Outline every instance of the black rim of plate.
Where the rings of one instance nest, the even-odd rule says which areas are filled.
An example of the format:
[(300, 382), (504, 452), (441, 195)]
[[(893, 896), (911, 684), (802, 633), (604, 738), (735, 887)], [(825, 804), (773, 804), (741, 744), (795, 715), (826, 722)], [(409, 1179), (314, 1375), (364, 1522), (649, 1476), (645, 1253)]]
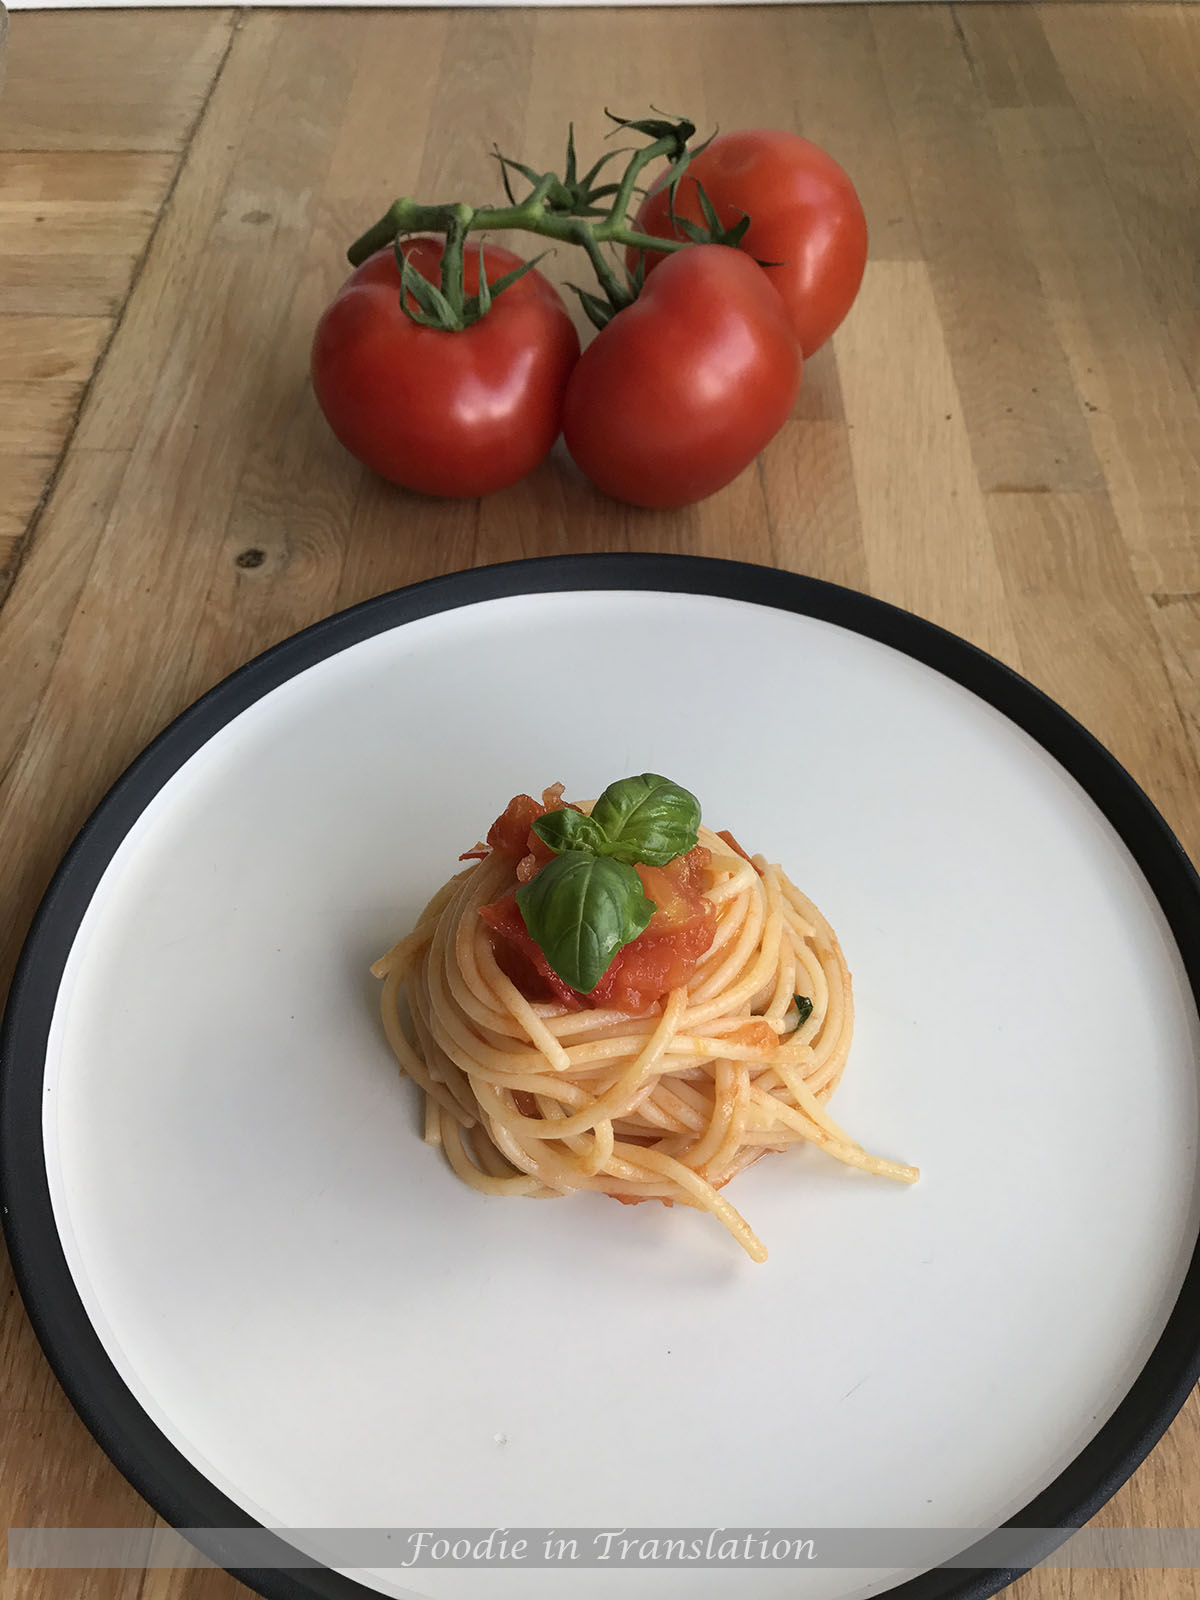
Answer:
[[(636, 590), (723, 597), (816, 618), (882, 642), (956, 681), (1026, 731), (1073, 776), (1123, 839), (1156, 897), (1178, 947), (1194, 998), (1200, 1007), (1200, 879), (1163, 818), (1123, 767), (1069, 714), (1020, 676), (962, 639), (901, 609), (837, 585), (766, 567), (709, 558), (661, 555), (577, 555), (522, 561), (452, 573), (372, 599), (320, 622), (248, 662), (185, 711), (129, 767), (90, 817), (59, 867), (33, 922), (17, 969), (0, 1037), (0, 1179), (4, 1226), (18, 1284), (40, 1344), (78, 1413), (122, 1474), (174, 1528), (255, 1528), (256, 1522), (209, 1481), (161, 1433), (112, 1366), (79, 1298), (58, 1235), (49, 1190), (42, 1138), (43, 1079), (49, 1030), (65, 965), (86, 908), (120, 842), (165, 782), (221, 728), (276, 686), (362, 640), (427, 616), (480, 602), (544, 592)], [(1200, 1239), (1173, 1311), (1147, 1362), (1109, 1420), (1054, 1481), (1005, 1526), (1069, 1531), (1082, 1526), (1134, 1471), (1168, 1427), (1200, 1373)], [(367, 1600), (379, 1591), (326, 1569), (234, 1569), (234, 1575), (270, 1600)], [(887, 1590), (893, 1600), (984, 1600), (1024, 1570), (962, 1565), (936, 1568)], [(1048, 1555), (1057, 1537), (1030, 1559)], [(215, 1541), (206, 1552), (220, 1560)]]

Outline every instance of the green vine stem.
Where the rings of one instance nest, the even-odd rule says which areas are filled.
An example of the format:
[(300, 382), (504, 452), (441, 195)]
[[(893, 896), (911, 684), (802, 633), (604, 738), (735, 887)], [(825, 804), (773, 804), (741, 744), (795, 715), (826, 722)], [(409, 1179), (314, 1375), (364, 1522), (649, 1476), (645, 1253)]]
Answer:
[[(504, 168), (515, 165), (533, 184), (526, 198), (504, 207), (473, 207), (463, 204), (423, 204), (410, 197), (397, 198), (380, 219), (350, 246), (347, 258), (355, 268), (380, 249), (394, 245), (406, 234), (442, 233), (446, 239), (442, 268), (442, 293), (458, 319), (463, 311), (463, 244), (468, 233), (519, 231), (584, 249), (614, 313), (632, 303), (635, 295), (604, 255), (604, 245), (668, 252), (686, 248), (690, 240), (653, 237), (628, 226), (628, 212), (641, 174), (651, 163), (667, 157), (679, 178), (690, 157), (686, 145), (695, 128), (689, 123), (625, 123), (621, 126), (669, 131), (633, 153), (619, 182), (597, 190), (590, 186), (607, 156), (579, 183), (575, 183), (573, 140), (568, 147), (568, 183), (553, 173), (537, 174), (500, 156)], [(610, 210), (597, 216), (596, 198), (613, 194)]]

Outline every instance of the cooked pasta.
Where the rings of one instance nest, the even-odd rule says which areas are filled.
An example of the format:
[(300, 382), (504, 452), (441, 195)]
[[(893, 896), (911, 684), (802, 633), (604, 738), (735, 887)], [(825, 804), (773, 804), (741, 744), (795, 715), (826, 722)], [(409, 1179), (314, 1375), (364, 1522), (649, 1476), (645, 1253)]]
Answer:
[(766, 1152), (808, 1142), (850, 1166), (910, 1184), (917, 1170), (869, 1154), (836, 1124), (825, 1108), (844, 1070), (854, 1028), (851, 977), (837, 939), (825, 918), (776, 865), (745, 855), (732, 839), (699, 827), (705, 910), (713, 934), (689, 978), (635, 1015), (582, 997), (578, 1006), (522, 991), (481, 911), (517, 889), (522, 866), (510, 852), (492, 850), (450, 880), (429, 902), (414, 929), (371, 967), (382, 980), (383, 1027), (401, 1068), (424, 1091), (426, 1140), (441, 1147), (458, 1177), (485, 1194), (547, 1198), (593, 1189), (628, 1203), (656, 1199), (712, 1212), (756, 1262), (766, 1259), (766, 1248), (721, 1191), (729, 1180)]

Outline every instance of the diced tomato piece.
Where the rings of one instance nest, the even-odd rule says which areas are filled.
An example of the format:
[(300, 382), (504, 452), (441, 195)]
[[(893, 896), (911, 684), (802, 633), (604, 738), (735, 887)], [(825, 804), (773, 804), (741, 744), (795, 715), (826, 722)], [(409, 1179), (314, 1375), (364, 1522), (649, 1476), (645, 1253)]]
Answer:
[(584, 1009), (588, 1002), (555, 973), (527, 930), (514, 895), (510, 894), (498, 901), (480, 908), (479, 915), (492, 932), (492, 946), (501, 970), (527, 999), (535, 1002), (557, 1000), (572, 1010)]
[(720, 830), (717, 835), (737, 854), (750, 863), (752, 858), (738, 842), (731, 832), (727, 830)]
[(619, 950), (595, 989), (585, 995), (569, 987), (555, 974), (526, 928), (513, 894), (480, 909), (480, 915), (493, 933), (493, 946), (501, 969), (529, 1000), (557, 999), (572, 1009), (603, 1007), (616, 1009), (631, 1015), (641, 1013), (672, 990), (688, 982), (715, 935), (715, 911), (702, 892), (711, 852), (699, 846), (663, 867), (636, 866), (646, 893), (656, 908), (648, 926), (638, 938)]
[(493, 852), (520, 856), (526, 853), (529, 847), (527, 841), (534, 821), (546, 812), (547, 807), (527, 794), (520, 794), (513, 798), (506, 809), (488, 831), (486, 842)]
[(553, 856), (553, 852), (533, 831), (533, 823), (547, 812), (563, 809), (581, 810), (578, 806), (562, 802), (563, 785), (558, 783), (545, 790), (540, 802), (526, 794), (515, 796), (489, 829), (486, 846), (479, 845), (460, 856), (459, 860), (484, 859), (492, 853), (519, 857), (516, 874), (520, 882), (528, 882)]
[(636, 865), (646, 895), (656, 906), (651, 922), (638, 938), (620, 950), (588, 999), (595, 1006), (613, 1007), (629, 1014), (641, 1013), (666, 994), (690, 981), (698, 961), (712, 944), (717, 916), (702, 891), (712, 852), (699, 845), (663, 867)]

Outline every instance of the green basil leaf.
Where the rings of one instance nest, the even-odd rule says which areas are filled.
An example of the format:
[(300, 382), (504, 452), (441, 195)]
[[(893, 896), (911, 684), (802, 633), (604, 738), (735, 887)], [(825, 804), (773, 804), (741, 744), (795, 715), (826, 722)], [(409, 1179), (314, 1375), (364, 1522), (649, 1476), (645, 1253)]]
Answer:
[(614, 782), (603, 792), (592, 810), (592, 820), (602, 829), (608, 841), (607, 853), (624, 862), (661, 866), (696, 846), (701, 813), (699, 801), (690, 792), (658, 775), (648, 773)]
[(640, 878), (632, 866), (583, 851), (570, 850), (556, 856), (534, 879), (517, 890), (516, 900), (527, 929), (557, 975), (580, 993), (590, 993), (606, 972), (618, 950), (645, 931), (655, 907), (644, 893)]
[(604, 855), (607, 841), (602, 829), (589, 817), (575, 810), (565, 808), (544, 814), (533, 822), (533, 831), (556, 853), (578, 850)]
[(813, 1001), (809, 998), (802, 995), (796, 994), (794, 999), (798, 1012), (798, 1027), (802, 1027), (811, 1015), (813, 1008)]

